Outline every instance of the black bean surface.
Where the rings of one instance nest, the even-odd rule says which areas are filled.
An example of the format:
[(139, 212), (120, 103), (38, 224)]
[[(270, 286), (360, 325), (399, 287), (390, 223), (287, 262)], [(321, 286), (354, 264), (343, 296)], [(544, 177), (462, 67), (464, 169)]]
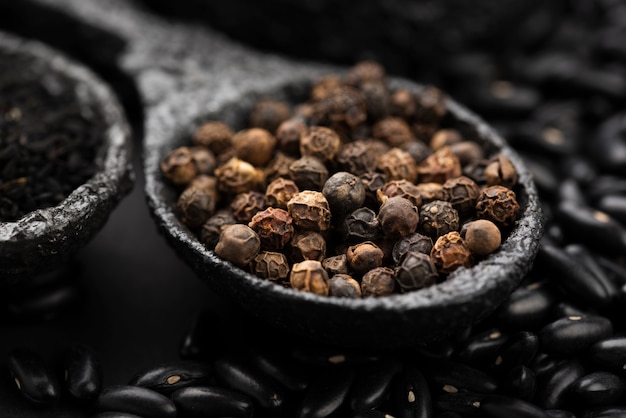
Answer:
[(175, 405), (180, 416), (204, 418), (218, 417), (249, 418), (254, 415), (254, 406), (252, 398), (234, 390), (211, 386), (190, 386), (178, 390), (171, 394), (171, 398)]
[(588, 315), (579, 316), (578, 315), (561, 318), (545, 326), (539, 333), (539, 338), (542, 350), (550, 354), (565, 356), (580, 352), (588, 348), (596, 342), (604, 338), (611, 336), (613, 329), (611, 322), (606, 318), (600, 316)]
[(39, 404), (47, 404), (55, 402), (60, 398), (61, 394), (60, 386), (57, 378), (51, 369), (40, 355), (26, 348), (16, 348), (9, 353), (8, 362), (8, 367), (14, 382), (17, 388), (29, 401)]
[(295, 417), (302, 418), (321, 418), (329, 416), (338, 411), (346, 399), (354, 378), (354, 371), (352, 367), (347, 367), (343, 366), (332, 369), (325, 373), (319, 376), (312, 382), (307, 390), (301, 403), (297, 408)]
[(348, 401), (351, 409), (355, 411), (364, 411), (374, 409), (378, 407), (387, 399), (393, 378), (397, 374), (401, 367), (399, 361), (388, 359), (381, 360), (367, 365), (359, 370), (348, 396)]
[(67, 349), (64, 356), (64, 364), (65, 388), (73, 398), (82, 401), (87, 401), (93, 399), (98, 396), (101, 390), (103, 375), (101, 363), (92, 348), (84, 345), (77, 344)]
[(162, 364), (141, 372), (137, 374), (129, 381), (129, 385), (145, 387), (167, 395), (179, 389), (189, 386), (196, 386), (208, 383), (213, 374), (210, 365), (205, 363), (189, 361), (182, 361), (180, 362)]
[(177, 414), (175, 405), (169, 398), (157, 392), (147, 388), (137, 386), (123, 385), (117, 385), (104, 388), (97, 399), (97, 407), (100, 412), (115, 411), (139, 415), (145, 418), (175, 418)]

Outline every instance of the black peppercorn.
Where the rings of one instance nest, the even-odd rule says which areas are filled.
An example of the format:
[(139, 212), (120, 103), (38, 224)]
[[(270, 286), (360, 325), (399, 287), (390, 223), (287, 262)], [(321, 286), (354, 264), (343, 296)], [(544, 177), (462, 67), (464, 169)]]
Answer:
[(308, 230), (323, 231), (327, 230), (330, 226), (331, 214), (328, 202), (322, 193), (309, 190), (305, 190), (294, 195), (287, 205), (289, 213), (293, 219), (296, 226), (302, 229)]
[(421, 252), (409, 251), (404, 257), (401, 264), (395, 269), (395, 278), (402, 291), (411, 291), (416, 290), (430, 286), (436, 283), (439, 275), (436, 268), (431, 259), (430, 255)]
[(301, 137), (307, 133), (308, 129), (307, 125), (303, 121), (298, 118), (293, 118), (285, 121), (280, 124), (276, 131), (277, 147), (279, 150), (289, 155), (296, 157), (300, 157), (300, 143)]
[(331, 129), (321, 126), (314, 126), (309, 128), (308, 132), (302, 135), (300, 139), (300, 152), (302, 156), (312, 156), (318, 158), (322, 161), (329, 161), (333, 159), (339, 150), (341, 143), (340, 137)]
[(449, 179), (442, 185), (447, 195), (447, 200), (451, 203), (452, 207), (458, 211), (460, 215), (467, 215), (474, 211), (476, 200), (480, 193), (478, 185), (471, 179), (465, 176), (460, 176), (455, 178)]
[(361, 298), (362, 294), (360, 284), (353, 278), (347, 274), (336, 274), (332, 276), (329, 282), (329, 296), (348, 298)]
[(443, 184), (446, 180), (460, 176), (462, 171), (459, 159), (452, 153), (450, 146), (444, 146), (421, 162), (417, 167), (419, 178), (421, 183), (432, 182)]
[(250, 268), (251, 272), (258, 277), (274, 281), (284, 280), (289, 276), (290, 268), (286, 257), (283, 253), (266, 251), (262, 251), (251, 261)]
[(459, 229), (459, 217), (458, 213), (449, 202), (436, 200), (425, 204), (419, 209), (420, 227), (424, 233), (434, 239), (438, 237)]
[(355, 141), (346, 143), (341, 146), (336, 157), (336, 161), (340, 168), (353, 174), (358, 175), (372, 171), (375, 169), (376, 162), (379, 156), (376, 152), (371, 142), (364, 140), (357, 140)]
[(364, 203), (367, 207), (378, 209), (380, 205), (377, 194), (378, 190), (387, 182), (387, 178), (383, 173), (373, 172), (368, 172), (360, 175), (359, 176), (365, 187), (366, 191), (366, 198)]
[(284, 102), (268, 98), (262, 98), (256, 102), (250, 113), (249, 120), (249, 126), (257, 128), (261, 128), (271, 133), (275, 133), (280, 124), (289, 118), (291, 112), (288, 104)]
[(313, 231), (300, 231), (295, 233), (289, 243), (291, 260), (294, 262), (299, 262), (305, 260), (314, 260), (321, 261), (325, 258), (326, 252), (326, 241), (320, 233)]
[(272, 160), (263, 168), (263, 172), (266, 180), (266, 182), (270, 183), (279, 178), (289, 179), (289, 167), (296, 159), (285, 154), (281, 152), (277, 152)]
[(264, 194), (254, 191), (237, 194), (230, 204), (230, 208), (236, 220), (242, 223), (248, 223), (257, 212), (261, 211), (266, 207)]
[(355, 89), (348, 87), (341, 87), (334, 90), (326, 97), (319, 101), (314, 103), (312, 119), (314, 124), (329, 127), (339, 134), (342, 139), (349, 139), (351, 133), (365, 122), (367, 117), (365, 99), (361, 93)]
[(381, 119), (387, 116), (390, 112), (390, 94), (387, 86), (384, 82), (376, 81), (369, 81), (362, 84), (359, 88), (365, 99), (368, 120), (373, 121)]
[(203, 225), (200, 234), (201, 241), (210, 249), (214, 249), (219, 239), (222, 230), (224, 226), (237, 223), (231, 211), (229, 210), (223, 209), (218, 211), (207, 220)]
[(322, 259), (322, 264), (325, 270), (331, 275), (343, 274), (347, 274), (348, 272), (347, 258), (346, 254), (342, 254)]
[(453, 231), (439, 237), (433, 246), (430, 257), (439, 272), (445, 274), (450, 273), (460, 267), (471, 267), (473, 262), (470, 251), (458, 232)]
[(378, 267), (367, 272), (363, 277), (361, 281), (361, 288), (363, 297), (377, 297), (386, 296), (394, 293), (396, 284), (394, 271), (390, 268), (386, 267)]
[(274, 180), (268, 185), (265, 194), (265, 200), (267, 205), (271, 207), (275, 207), (283, 209), (287, 209), (287, 203), (299, 190), (296, 184), (291, 180), (285, 179), (281, 177)]
[(179, 147), (166, 155), (160, 163), (161, 172), (168, 180), (177, 185), (187, 185), (197, 174), (197, 169), (193, 159), (191, 151), (188, 147)]
[(392, 148), (378, 158), (376, 165), (377, 170), (383, 172), (389, 180), (406, 180), (410, 182), (415, 182), (418, 177), (418, 166), (409, 153), (399, 148)]
[(410, 122), (411, 122), (415, 115), (416, 114), (417, 106), (416, 100), (412, 92), (406, 89), (399, 89), (392, 93), (390, 101), (391, 115), (398, 116)]
[(485, 169), (484, 173), (486, 182), (489, 185), (500, 185), (511, 188), (517, 184), (518, 176), (515, 167), (509, 158), (501, 154), (499, 154), (491, 158)]
[(413, 139), (413, 134), (410, 127), (404, 119), (396, 117), (387, 117), (375, 123), (372, 128), (372, 137), (382, 140), (393, 147), (402, 147), (404, 146)]
[(327, 296), (329, 291), (329, 278), (327, 273), (324, 269), (319, 261), (315, 260), (306, 260), (293, 265), (290, 275), (290, 284), (295, 289), (310, 292), (318, 295)]
[(294, 161), (288, 166), (289, 178), (291, 179), (296, 183), (300, 190), (311, 190), (320, 191), (327, 180), (329, 176), (329, 171), (320, 159), (312, 156), (304, 156)]
[(346, 254), (347, 258), (347, 262), (350, 270), (360, 275), (366, 273), (374, 268), (382, 266), (382, 264), (384, 253), (377, 245), (367, 240), (366, 242), (360, 243), (353, 246), (349, 246)]
[(422, 201), (422, 203), (426, 203), (431, 202), (435, 200), (441, 200), (445, 201), (449, 199), (446, 191), (443, 187), (443, 184), (440, 183), (428, 182), (416, 184), (416, 186), (420, 193)]
[(279, 250), (283, 248), (286, 243), (290, 241), (294, 233), (293, 220), (286, 210), (276, 208), (269, 208), (256, 213), (252, 218), (248, 225), (252, 229), (256, 232), (260, 239), (262, 248), (269, 250)]
[(382, 231), (376, 213), (371, 209), (364, 207), (355, 210), (344, 219), (341, 230), (343, 238), (346, 242), (353, 243), (368, 241), (376, 241), (382, 237)]
[(384, 67), (378, 62), (370, 60), (365, 60), (357, 63), (349, 69), (345, 79), (346, 84), (357, 87), (368, 82), (384, 82), (386, 78), (386, 72)]
[(381, 206), (377, 216), (384, 234), (388, 239), (397, 239), (415, 232), (419, 221), (418, 209), (409, 200), (399, 196), (395, 196), (387, 199)]
[(260, 240), (258, 236), (252, 229), (245, 225), (241, 224), (235, 224), (224, 227), (214, 251), (221, 258), (231, 262), (239, 267), (243, 267), (249, 264), (259, 252), (260, 248)]
[(416, 207), (420, 207), (422, 204), (422, 199), (420, 189), (414, 184), (406, 180), (393, 180), (384, 184), (377, 192), (378, 201), (382, 204), (390, 197), (398, 196), (406, 198), (413, 203)]
[(332, 175), (325, 183), (323, 187), (322, 192), (328, 202), (332, 215), (340, 219), (346, 215), (361, 207), (365, 201), (366, 193), (365, 187), (360, 178), (350, 173), (341, 171)]
[(464, 226), (465, 236), (464, 234), (464, 239), (467, 246), (472, 253), (483, 256), (490, 254), (497, 250), (501, 243), (501, 233), (498, 227), (490, 221), (480, 219), (469, 223)]
[(407, 253), (412, 252), (417, 252), (429, 255), (432, 249), (433, 243), (431, 238), (416, 232), (395, 242), (392, 252), (393, 259), (396, 265), (400, 264)]
[(456, 130), (452, 129), (441, 129), (436, 131), (432, 137), (429, 144), (431, 149), (435, 151), (445, 146), (451, 146), (458, 143), (462, 142), (463, 138), (460, 133)]
[(213, 180), (206, 187), (190, 186), (185, 189), (178, 198), (177, 207), (181, 215), (182, 222), (191, 228), (195, 228), (200, 226), (214, 213), (216, 204), (217, 194), (215, 183), (215, 178), (206, 178)]
[(520, 207), (516, 199), (515, 193), (511, 190), (503, 186), (490, 186), (484, 189), (479, 196), (476, 203), (476, 215), (480, 218), (488, 219), (502, 226), (509, 226), (514, 222), (519, 211)]
[(201, 125), (195, 132), (192, 137), (193, 144), (207, 147), (210, 151), (216, 155), (221, 154), (232, 146), (233, 130), (221, 121), (210, 121)]
[(231, 195), (242, 193), (260, 188), (264, 182), (264, 176), (262, 172), (247, 162), (236, 158), (232, 158), (215, 169), (215, 174), (218, 180), (218, 189), (222, 192)]
[(213, 154), (206, 147), (200, 146), (196, 146), (189, 149), (191, 154), (192, 159), (196, 169), (197, 174), (212, 175), (214, 170), (216, 166), (216, 160)]
[(259, 128), (250, 128), (238, 132), (233, 136), (232, 141), (234, 151), (237, 158), (244, 160), (257, 167), (265, 165), (273, 158), (276, 144), (276, 139), (269, 131)]

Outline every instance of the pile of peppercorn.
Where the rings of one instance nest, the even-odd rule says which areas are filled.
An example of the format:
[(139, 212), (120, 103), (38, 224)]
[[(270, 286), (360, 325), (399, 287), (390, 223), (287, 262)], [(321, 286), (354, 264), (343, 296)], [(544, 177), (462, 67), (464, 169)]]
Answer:
[(385, 69), (377, 62), (365, 61), (350, 68), (345, 75), (327, 75), (313, 83), (309, 100), (296, 105), (270, 98), (260, 98), (249, 113), (249, 127), (237, 132), (218, 120), (203, 123), (190, 138), (193, 145), (173, 149), (161, 162), (162, 174), (180, 190), (176, 208), (180, 219), (218, 256), (258, 276), (295, 289), (338, 297), (372, 297), (416, 290), (436, 284), (458, 268), (467, 268), (497, 250), (517, 218), (520, 207), (516, 199), (517, 171), (505, 154), (488, 155), (485, 149), (454, 128), (446, 127), (446, 94), (431, 85), (417, 91), (401, 88), (392, 91), (387, 83)]

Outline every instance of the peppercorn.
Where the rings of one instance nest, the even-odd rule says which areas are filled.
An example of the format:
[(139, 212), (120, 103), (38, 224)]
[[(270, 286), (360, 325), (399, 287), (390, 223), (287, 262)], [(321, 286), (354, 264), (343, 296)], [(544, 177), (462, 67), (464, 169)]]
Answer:
[(378, 209), (380, 205), (378, 201), (377, 193), (380, 188), (387, 182), (386, 176), (382, 173), (374, 172), (370, 172), (364, 173), (359, 176), (365, 187), (366, 191), (366, 198), (364, 204), (369, 207)]
[(410, 154), (416, 163), (418, 164), (425, 160), (428, 157), (433, 154), (433, 150), (427, 145), (424, 142), (414, 139), (405, 144), (401, 148)]
[(374, 168), (378, 157), (366, 141), (362, 140), (355, 141), (342, 144), (337, 154), (335, 161), (338, 164), (339, 168), (352, 173), (356, 175), (360, 175), (369, 171)]
[(330, 278), (329, 285), (329, 296), (348, 298), (361, 298), (362, 296), (360, 284), (353, 278), (347, 274), (336, 274)]
[(420, 227), (424, 233), (434, 239), (438, 237), (459, 229), (459, 217), (458, 213), (449, 202), (445, 201), (436, 200), (427, 203), (422, 206), (419, 211), (420, 223)]
[(248, 223), (257, 212), (261, 211), (266, 207), (264, 194), (254, 191), (237, 194), (230, 204), (230, 208), (236, 220), (243, 223)]
[(497, 154), (496, 156), (492, 157), (486, 167), (484, 172), (486, 183), (489, 185), (500, 185), (511, 188), (517, 184), (518, 176), (515, 167), (509, 158), (501, 154)]
[(200, 234), (201, 241), (210, 249), (214, 249), (219, 239), (222, 230), (224, 226), (237, 223), (231, 211), (229, 210), (223, 209), (218, 211), (207, 220), (202, 226)]
[(215, 175), (218, 180), (218, 189), (225, 194), (233, 195), (253, 190), (259, 189), (264, 184), (264, 176), (262, 172), (247, 162), (237, 158), (233, 157), (226, 162), (215, 169)]
[(477, 142), (465, 140), (451, 145), (450, 144), (450, 148), (453, 154), (458, 158), (460, 163), (463, 168), (469, 164), (484, 158), (484, 150)]
[(294, 262), (299, 262), (305, 260), (314, 260), (321, 261), (325, 258), (326, 252), (326, 241), (320, 233), (313, 231), (300, 231), (295, 233), (289, 243), (291, 260)]
[(319, 125), (326, 126), (332, 129), (344, 140), (349, 140), (352, 132), (366, 121), (367, 116), (365, 99), (361, 93), (354, 89), (349, 87), (340, 87), (321, 100), (313, 104), (313, 110), (312, 121), (314, 125)]
[(332, 175), (325, 183), (322, 190), (323, 195), (327, 199), (332, 215), (340, 220), (348, 214), (361, 207), (365, 201), (366, 193), (365, 187), (360, 178), (350, 173), (341, 171)]
[(299, 190), (296, 184), (291, 180), (281, 178), (277, 178), (268, 185), (265, 194), (265, 200), (267, 205), (271, 207), (275, 207), (283, 209), (287, 209), (287, 203)]
[(462, 171), (459, 159), (453, 154), (451, 148), (447, 146), (443, 146), (430, 156), (417, 165), (417, 172), (419, 176), (420, 182), (434, 182), (443, 184), (446, 180), (460, 176)]
[(355, 210), (346, 217), (342, 224), (341, 229), (344, 241), (351, 243), (355, 243), (367, 241), (375, 241), (381, 238), (382, 232), (376, 213), (372, 210), (366, 207), (363, 207)]
[(510, 226), (515, 220), (520, 208), (513, 191), (503, 186), (495, 185), (484, 188), (478, 198), (476, 204), (476, 214), (478, 218), (488, 219), (497, 224), (503, 226)]
[(370, 60), (364, 60), (352, 66), (348, 71), (345, 78), (346, 84), (357, 87), (367, 82), (384, 82), (386, 79), (386, 72), (384, 67), (378, 62)]
[(249, 127), (261, 128), (271, 133), (275, 133), (280, 124), (289, 118), (291, 113), (289, 105), (285, 102), (268, 98), (262, 98), (256, 102), (251, 111), (249, 117)]
[(451, 146), (458, 143), (462, 142), (463, 138), (458, 130), (452, 129), (441, 129), (437, 131), (432, 137), (429, 144), (431, 149), (436, 151), (444, 146)]
[(388, 198), (386, 202), (381, 205), (377, 216), (383, 232), (386, 237), (390, 239), (397, 239), (415, 232), (419, 221), (418, 209), (407, 199), (398, 196)]
[(302, 229), (308, 230), (325, 231), (330, 227), (331, 218), (331, 214), (328, 202), (322, 193), (309, 190), (305, 190), (294, 195), (287, 205), (289, 213), (293, 219), (296, 226)]
[(252, 229), (245, 225), (241, 224), (234, 224), (223, 227), (220, 237), (214, 251), (219, 257), (232, 263), (240, 267), (243, 267), (249, 264), (259, 252), (260, 248), (260, 240), (258, 236)]
[(296, 159), (285, 154), (281, 152), (277, 152), (274, 157), (263, 170), (265, 178), (268, 183), (273, 181), (279, 178), (289, 179), (289, 167)]
[(196, 228), (202, 225), (213, 213), (215, 209), (217, 194), (215, 188), (205, 187), (199, 187), (189, 186), (180, 195), (177, 201), (177, 207), (180, 212), (182, 222), (190, 228)]
[(312, 156), (305, 156), (293, 161), (288, 168), (289, 174), (288, 176), (296, 183), (300, 190), (309, 190), (320, 191), (327, 180), (329, 176), (328, 170), (321, 160)]
[(361, 289), (363, 297), (379, 297), (393, 294), (396, 286), (395, 275), (394, 271), (390, 268), (386, 267), (378, 267), (367, 272), (363, 277), (361, 281)]
[(407, 253), (412, 252), (417, 252), (429, 255), (432, 249), (433, 243), (431, 238), (416, 232), (395, 242), (392, 252), (392, 256), (395, 264), (399, 265)]
[(238, 132), (233, 136), (232, 141), (236, 157), (246, 161), (255, 166), (265, 166), (273, 157), (276, 144), (276, 139), (269, 131), (261, 128), (249, 128)]
[(413, 139), (413, 135), (409, 126), (405, 120), (397, 117), (387, 117), (380, 120), (373, 125), (372, 130), (372, 137), (382, 140), (393, 147), (402, 147), (404, 146)]
[(386, 84), (384, 82), (376, 81), (367, 81), (361, 85), (359, 89), (365, 100), (368, 120), (373, 121), (385, 118), (390, 112), (390, 94)]
[(468, 223), (466, 228), (464, 228), (465, 232), (464, 239), (467, 246), (472, 253), (482, 256), (489, 255), (498, 249), (501, 243), (501, 233), (498, 227), (493, 222), (486, 220), (480, 219)]
[(411, 91), (407, 89), (398, 89), (392, 93), (390, 101), (391, 114), (402, 118), (410, 122), (411, 122), (416, 113), (417, 107), (416, 99)]
[(214, 194), (216, 202), (218, 202), (217, 189), (217, 180), (215, 177), (204, 174), (200, 174), (193, 179), (188, 185), (187, 187), (192, 187), (196, 188), (203, 189)]
[(341, 143), (339, 136), (331, 129), (321, 126), (313, 126), (309, 128), (308, 132), (301, 136), (300, 143), (300, 152), (302, 156), (311, 156), (319, 158), (322, 161), (329, 161), (333, 159), (339, 150)]
[(344, 85), (341, 77), (334, 75), (329, 75), (322, 77), (315, 82), (312, 87), (310, 97), (313, 102), (317, 102), (325, 99), (341, 89)]
[(187, 185), (197, 174), (197, 169), (193, 159), (191, 151), (188, 147), (180, 147), (173, 150), (164, 157), (160, 164), (161, 171), (164, 176), (175, 185)]
[(460, 267), (471, 267), (473, 262), (470, 251), (457, 231), (453, 231), (439, 237), (434, 244), (430, 254), (431, 259), (439, 272), (443, 274), (448, 274)]
[(435, 86), (427, 86), (415, 96), (416, 108), (414, 116), (417, 123), (433, 126), (437, 126), (447, 113), (446, 100), (446, 94)]
[(481, 159), (479, 160), (473, 161), (464, 166), (462, 171), (464, 175), (474, 180), (477, 184), (482, 185), (486, 183), (485, 170), (489, 162), (485, 159)]
[(449, 179), (443, 184), (443, 187), (453, 208), (457, 210), (459, 214), (463, 216), (468, 215), (475, 209), (475, 204), (480, 192), (478, 185), (471, 179), (465, 176), (460, 176), (455, 178)]
[(281, 151), (289, 155), (296, 157), (300, 157), (300, 143), (301, 137), (307, 133), (308, 129), (307, 125), (303, 121), (298, 118), (293, 118), (285, 121), (280, 124), (276, 131), (277, 148)]
[(290, 241), (294, 233), (293, 221), (288, 212), (282, 209), (271, 207), (256, 213), (252, 218), (248, 225), (251, 228), (257, 233), (261, 241), (261, 248), (269, 250), (278, 250), (283, 248), (286, 243)]
[(374, 268), (382, 266), (382, 264), (384, 253), (377, 245), (370, 241), (364, 242), (348, 247), (346, 255), (347, 259), (348, 267), (357, 274), (361, 275)]
[(325, 258), (321, 261), (324, 268), (328, 273), (332, 275), (341, 274), (347, 274), (348, 272), (347, 257), (345, 253), (334, 256)]
[(393, 148), (383, 154), (377, 159), (376, 168), (379, 171), (383, 172), (389, 180), (399, 180), (403, 179), (412, 182), (416, 182), (418, 175), (418, 166), (409, 153), (399, 148)]
[(216, 160), (214, 156), (205, 146), (201, 146), (190, 147), (190, 151), (194, 165), (195, 165), (197, 174), (201, 174), (212, 175), (214, 170), (216, 166)]
[(406, 198), (410, 201), (417, 207), (421, 206), (422, 200), (420, 191), (416, 185), (406, 180), (393, 180), (384, 184), (377, 192), (378, 201), (382, 204), (390, 197), (399, 196)]
[(429, 182), (416, 184), (416, 188), (419, 190), (422, 201), (422, 204), (434, 201), (435, 200), (448, 200), (448, 195), (446, 191), (443, 187), (443, 184), (439, 183)]
[(406, 292), (421, 289), (432, 285), (436, 283), (439, 276), (437, 269), (433, 263), (429, 254), (425, 254), (421, 252), (409, 251), (405, 255), (400, 265), (395, 270), (395, 278), (402, 291)]
[(262, 251), (251, 261), (250, 268), (251, 272), (259, 278), (275, 281), (283, 280), (287, 278), (290, 272), (290, 268), (286, 257), (283, 253), (267, 251)]
[(293, 265), (290, 275), (290, 284), (294, 289), (309, 292), (323, 296), (327, 296), (329, 292), (329, 278), (327, 273), (323, 268), (320, 262), (316, 260), (306, 260)]
[(195, 132), (192, 137), (192, 143), (196, 145), (201, 145), (206, 147), (215, 155), (219, 155), (221, 154), (232, 146), (232, 142), (233, 132), (229, 126), (219, 121), (210, 121), (201, 125)]

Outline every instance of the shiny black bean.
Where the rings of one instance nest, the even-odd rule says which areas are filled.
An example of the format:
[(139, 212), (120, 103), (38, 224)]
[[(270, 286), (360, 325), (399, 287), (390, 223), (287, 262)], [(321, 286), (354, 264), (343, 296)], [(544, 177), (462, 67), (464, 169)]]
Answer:
[(441, 394), (434, 398), (436, 407), (441, 411), (458, 413), (465, 417), (466, 416), (481, 416), (480, 408), (482, 401), (486, 395), (468, 391), (462, 390), (455, 392), (454, 391)]
[(400, 369), (401, 365), (397, 360), (389, 359), (381, 359), (383, 360), (366, 365), (359, 369), (357, 373), (348, 397), (348, 403), (353, 411), (364, 411), (378, 408), (388, 397), (393, 379)]
[(485, 397), (481, 403), (480, 410), (485, 418), (500, 418), (504, 417), (511, 418), (549, 418), (545, 411), (533, 404), (523, 400), (511, 397), (492, 395), (490, 395)]
[(137, 386), (123, 385), (104, 387), (97, 400), (97, 407), (100, 412), (111, 411), (116, 411), (139, 415), (145, 418), (175, 418), (177, 414), (175, 405), (169, 398), (157, 392), (147, 388)]
[(560, 407), (565, 403), (567, 392), (572, 383), (584, 376), (585, 372), (584, 367), (578, 361), (570, 360), (557, 365), (552, 371), (544, 375), (539, 382), (536, 399), (538, 404), (546, 409), (555, 409)]
[(71, 396), (77, 400), (86, 401), (93, 399), (100, 393), (102, 386), (102, 368), (99, 360), (94, 352), (90, 347), (83, 345), (75, 345), (66, 350), (64, 357), (64, 365), (65, 387)]
[(535, 153), (523, 152), (525, 153), (520, 153), (523, 159), (525, 164), (532, 175), (539, 192), (548, 196), (552, 196), (557, 194), (560, 181), (558, 176), (553, 167), (552, 161), (541, 157)]
[(49, 404), (59, 400), (61, 393), (59, 383), (56, 377), (47, 365), (42, 357), (30, 350), (22, 348), (18, 348), (11, 351), (8, 358), (8, 368), (17, 387), (22, 394), (29, 400), (34, 403), (41, 404)]
[(597, 202), (603, 197), (609, 195), (622, 195), (626, 194), (626, 180), (623, 176), (605, 175), (600, 175), (595, 180), (592, 186), (587, 189), (586, 193), (591, 202)]
[(618, 286), (625, 285), (626, 283), (626, 268), (614, 261), (606, 257), (600, 255), (596, 255), (596, 259), (598, 263), (603, 269), (610, 279)]
[(468, 106), (482, 114), (488, 115), (492, 117), (515, 116), (528, 114), (534, 110), (540, 103), (540, 93), (531, 87), (522, 85), (514, 85), (513, 83), (505, 81), (498, 81), (487, 85), (474, 85), (470, 93), (466, 98)]
[(539, 341), (537, 335), (531, 332), (521, 331), (511, 336), (506, 344), (501, 349), (494, 364), (497, 370), (508, 370), (518, 366), (528, 364), (534, 357), (538, 351)]
[(593, 141), (593, 147), (590, 147), (590, 153), (596, 163), (606, 171), (617, 173), (623, 173), (626, 168), (626, 143), (622, 140), (623, 120), (623, 114), (616, 114), (601, 124)]
[(407, 366), (396, 376), (393, 383), (390, 397), (393, 405), (393, 410), (395, 418), (431, 418), (434, 414), (430, 391), (427, 383), (422, 373), (413, 367)]
[(253, 416), (254, 412), (253, 400), (249, 397), (241, 393), (234, 390), (224, 388), (209, 386), (189, 386), (178, 390), (171, 394), (171, 398), (175, 405), (180, 416), (192, 418), (203, 418), (222, 417), (226, 416), (235, 418), (249, 418)]
[(573, 382), (569, 390), (569, 395), (575, 402), (584, 407), (603, 406), (607, 406), (622, 403), (623, 399), (626, 394), (626, 381), (622, 378), (610, 372), (599, 371), (584, 376)]
[(545, 376), (551, 373), (557, 366), (563, 362), (563, 360), (558, 358), (554, 357), (542, 352), (543, 353), (538, 353), (532, 361), (530, 365), (531, 370), (534, 372), (537, 379), (541, 379)]
[(260, 350), (251, 350), (248, 356), (250, 363), (271, 378), (282, 384), (288, 389), (292, 391), (301, 391), (307, 388), (310, 380), (310, 370), (302, 364), (297, 363), (286, 357)]
[(618, 406), (614, 407), (604, 407), (588, 410), (582, 414), (582, 418), (622, 418), (626, 416), (626, 406)]
[[(576, 154), (565, 156), (561, 164), (561, 171), (563, 171), (567, 179), (575, 181), (577, 185), (587, 188), (591, 183), (595, 184), (598, 174), (597, 170), (584, 155)], [(587, 202), (586, 198), (582, 201)]]
[(345, 400), (352, 384), (354, 376), (354, 370), (348, 366), (336, 367), (328, 370), (313, 381), (307, 390), (300, 406), (297, 411), (296, 416), (299, 418), (321, 418), (326, 417), (334, 413), (341, 407)]
[(511, 369), (507, 374), (502, 385), (504, 393), (508, 395), (517, 397), (517, 398), (529, 401), (534, 397), (536, 390), (536, 381), (534, 373), (531, 369), (523, 365), (521, 365)]
[(599, 200), (595, 206), (599, 210), (609, 215), (615, 219), (623, 224), (626, 224), (626, 196), (620, 195), (606, 195)]
[(614, 282), (609, 277), (598, 262), (596, 256), (590, 252), (586, 246), (579, 244), (570, 244), (565, 247), (565, 251), (580, 262), (594, 277), (595, 281), (605, 288), (609, 294), (611, 294), (614, 299), (616, 294), (617, 296), (618, 289)]
[(604, 339), (597, 342), (592, 345), (589, 350), (589, 357), (592, 363), (598, 366), (614, 371), (621, 371), (626, 369), (626, 337), (621, 336), (619, 337), (613, 337)]
[(578, 353), (588, 348), (596, 342), (612, 335), (613, 329), (611, 322), (605, 317), (590, 315), (583, 316), (572, 316), (559, 319), (545, 326), (539, 333), (539, 338), (542, 350), (549, 353), (562, 356), (566, 356)]
[(594, 310), (586, 310), (582, 309), (575, 305), (571, 303), (563, 301), (556, 304), (553, 309), (552, 320), (560, 319), (564, 317), (576, 316), (580, 316), (594, 314)]
[(434, 390), (438, 391), (445, 390), (444, 387), (453, 387), (457, 389), (466, 389), (481, 393), (488, 393), (493, 392), (497, 389), (498, 385), (495, 379), (483, 371), (468, 365), (458, 362), (448, 361), (430, 360), (424, 366), (423, 371)]
[(503, 334), (497, 329), (491, 328), (472, 337), (463, 344), (463, 348), (456, 353), (456, 358), (462, 362), (476, 366), (480, 366), (493, 365), (500, 350), (507, 340), (507, 336)]
[(564, 410), (555, 409), (551, 409), (545, 411), (548, 416), (552, 418), (576, 418), (576, 416), (571, 412)]
[(533, 329), (542, 324), (548, 317), (555, 301), (554, 293), (542, 282), (536, 282), (523, 287), (516, 289), (498, 310), (495, 314), (498, 322), (509, 328), (518, 329)]
[(218, 379), (230, 388), (241, 392), (251, 397), (263, 408), (274, 409), (281, 408), (284, 401), (284, 396), (280, 387), (259, 371), (245, 363), (240, 358), (232, 357), (224, 357), (215, 361), (214, 366), (216, 375)]
[(566, 201), (578, 205), (583, 206), (587, 204), (587, 200), (577, 181), (573, 179), (569, 178), (564, 180), (560, 183), (559, 189), (558, 198), (560, 202)]
[(450, 358), (454, 352), (455, 348), (453, 342), (448, 339), (445, 339), (433, 342), (423, 345), (417, 347), (416, 350), (418, 355), (422, 357), (437, 359), (442, 360)]
[(166, 395), (185, 387), (202, 385), (208, 383), (213, 374), (210, 365), (204, 363), (192, 361), (181, 361), (167, 364), (162, 364), (143, 371), (133, 376), (129, 382), (129, 385), (145, 387)]

